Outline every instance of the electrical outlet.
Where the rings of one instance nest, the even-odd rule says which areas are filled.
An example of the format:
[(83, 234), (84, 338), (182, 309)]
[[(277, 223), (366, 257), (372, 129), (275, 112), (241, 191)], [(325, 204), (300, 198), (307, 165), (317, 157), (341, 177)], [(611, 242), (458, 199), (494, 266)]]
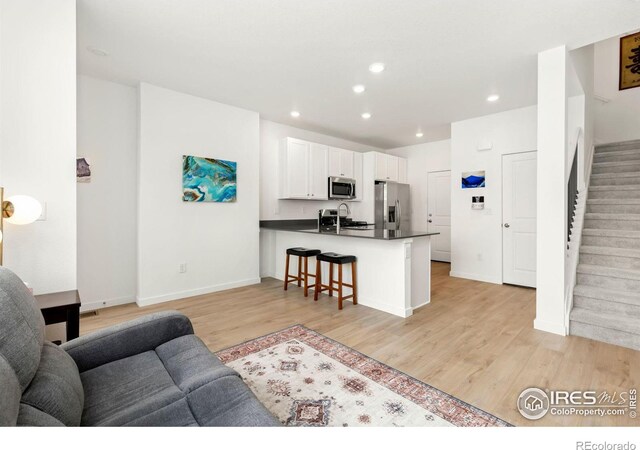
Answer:
[(483, 255), (482, 253), (478, 253), (477, 256), (477, 260), (479, 261), (483, 261)]
[(187, 264), (185, 263), (181, 263), (179, 266), (179, 273), (186, 273), (187, 271)]

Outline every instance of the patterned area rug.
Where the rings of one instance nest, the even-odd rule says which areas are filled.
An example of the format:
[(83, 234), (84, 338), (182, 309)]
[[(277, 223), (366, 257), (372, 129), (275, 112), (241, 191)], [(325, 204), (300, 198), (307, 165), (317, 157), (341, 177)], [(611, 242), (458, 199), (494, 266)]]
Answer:
[(262, 403), (287, 426), (510, 426), (506, 422), (496, 417), (322, 335), (300, 325), (296, 325), (278, 332), (252, 340), (219, 352), (217, 356), (228, 366), (238, 371)]

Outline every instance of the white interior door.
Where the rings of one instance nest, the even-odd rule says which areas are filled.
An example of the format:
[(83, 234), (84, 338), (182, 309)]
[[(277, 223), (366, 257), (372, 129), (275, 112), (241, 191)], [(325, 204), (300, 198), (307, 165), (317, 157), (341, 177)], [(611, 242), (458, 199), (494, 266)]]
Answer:
[(537, 152), (532, 152), (503, 155), (502, 165), (503, 169), (503, 222), (503, 282), (506, 283), (531, 287), (536, 287), (536, 188)]
[(432, 253), (432, 260), (450, 262), (451, 260), (451, 175), (450, 171), (428, 172), (428, 231), (441, 233), (432, 237), (431, 239)]

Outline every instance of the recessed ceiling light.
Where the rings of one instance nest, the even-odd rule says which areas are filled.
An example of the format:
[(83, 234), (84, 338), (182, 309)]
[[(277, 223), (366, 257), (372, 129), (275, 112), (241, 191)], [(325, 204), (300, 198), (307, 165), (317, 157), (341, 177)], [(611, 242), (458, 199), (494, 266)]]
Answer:
[(364, 119), (367, 120), (371, 118), (371, 114), (369, 113), (364, 113), (360, 116)]
[(418, 132), (417, 134), (416, 132), (416, 137), (419, 138), (423, 137), (424, 136), (422, 132)]
[(92, 46), (88, 46), (87, 49), (90, 52), (97, 56), (105, 57), (109, 55), (106, 51)]
[(290, 115), (295, 118), (301, 117), (300, 116), (300, 112), (296, 111), (291, 111)]
[(496, 102), (501, 97), (498, 95), (494, 94), (487, 97), (487, 101), (490, 102)]
[(385, 70), (385, 65), (382, 63), (374, 63), (369, 66), (369, 70), (373, 73), (379, 73)]
[(356, 85), (352, 88), (354, 92), (355, 93), (359, 94), (364, 92), (365, 90), (365, 86), (360, 84), (358, 85)]

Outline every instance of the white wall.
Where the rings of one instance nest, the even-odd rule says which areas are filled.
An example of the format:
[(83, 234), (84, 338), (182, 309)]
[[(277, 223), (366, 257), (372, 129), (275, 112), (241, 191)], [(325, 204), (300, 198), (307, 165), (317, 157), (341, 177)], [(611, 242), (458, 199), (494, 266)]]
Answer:
[(92, 165), (91, 183), (77, 183), (78, 233), (78, 287), (85, 310), (135, 301), (136, 287), (137, 150), (138, 142), (138, 94), (136, 88), (81, 75), (78, 79), (78, 156), (89, 158)]
[(5, 266), (13, 270), (33, 287), (35, 294), (76, 289), (76, 192), (75, 169), (76, 147), (76, 19), (75, 0), (51, 0), (44, 2), (36, 0), (1, 0), (0, 5), (0, 140), (0, 184), (5, 187), (5, 195), (27, 194), (46, 204), (46, 220), (23, 226), (5, 225), (4, 258)]
[[(317, 218), (318, 209), (325, 208), (335, 208), (340, 202), (332, 201), (278, 200), (278, 152), (281, 139), (287, 137), (291, 137), (358, 152), (381, 151), (381, 149), (285, 125), (265, 120), (260, 120), (260, 150), (261, 154), (260, 177), (260, 220), (312, 219)], [(352, 217), (357, 219), (362, 212), (362, 202), (350, 202)]]
[(387, 153), (407, 159), (407, 178), (411, 188), (412, 228), (416, 230), (426, 230), (427, 225), (428, 183), (427, 173), (434, 171), (443, 171), (451, 169), (451, 140), (445, 140), (386, 150)]
[[(496, 283), (502, 283), (502, 154), (534, 151), (537, 147), (536, 132), (537, 128), (536, 107), (532, 106), (453, 123), (451, 145), (452, 206), (451, 228), (452, 238), (451, 275), (454, 276)], [(486, 188), (461, 190), (461, 172), (486, 170)], [(485, 195), (485, 210), (471, 210), (471, 196)], [(477, 151), (478, 144), (487, 141), (492, 142), (492, 149), (488, 151)]]
[(600, 97), (609, 100), (609, 102), (596, 101), (595, 110), (595, 138), (597, 143), (608, 143), (640, 139), (640, 88), (635, 88), (619, 91), (619, 47), (620, 37), (616, 37), (595, 44), (595, 94)]
[[(137, 302), (142, 305), (191, 296), (259, 282), (259, 172), (260, 156), (259, 117), (257, 113), (142, 83), (140, 87), (139, 175), (138, 204), (138, 280)], [(213, 157), (238, 162), (237, 203), (191, 203), (182, 201), (182, 158), (184, 154)], [(180, 263), (187, 263), (187, 273), (179, 273)]]
[(562, 46), (542, 52), (538, 55), (538, 128), (537, 222), (536, 317), (534, 323), (536, 329), (563, 335), (566, 333), (565, 324), (565, 298), (566, 278), (565, 269), (566, 261), (567, 191), (568, 113), (568, 91), (569, 57), (566, 47)]

